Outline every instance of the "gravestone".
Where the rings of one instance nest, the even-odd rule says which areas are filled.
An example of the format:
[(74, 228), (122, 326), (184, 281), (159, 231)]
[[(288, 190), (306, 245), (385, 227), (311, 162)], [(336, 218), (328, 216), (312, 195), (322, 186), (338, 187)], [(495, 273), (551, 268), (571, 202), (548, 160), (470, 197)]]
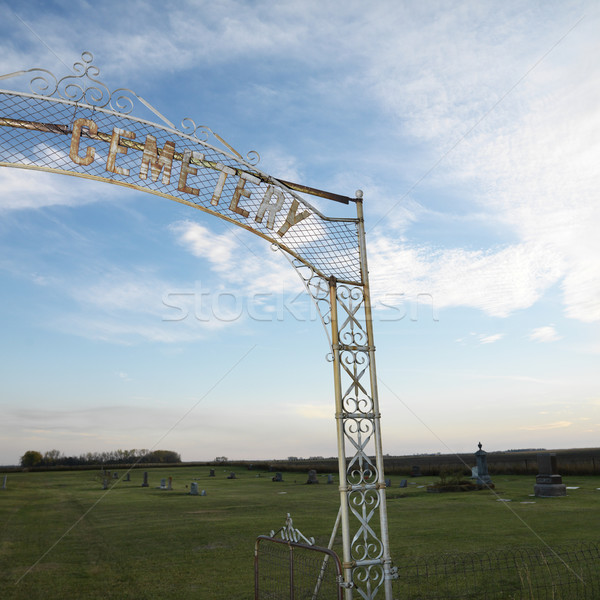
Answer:
[(6, 490), (7, 488), (7, 475), (5, 475), (4, 478), (3, 482), (2, 489)]
[(230, 473), (227, 477), (227, 479), (236, 479), (236, 475), (235, 472), (230, 472)]
[(327, 484), (332, 484), (334, 483), (333, 479), (333, 475), (331, 474), (328, 475)]
[(207, 495), (206, 490), (202, 489), (204, 490), (202, 490), (200, 495), (202, 496), (206, 496)]
[(475, 454), (477, 465), (477, 475), (476, 482), (478, 486), (492, 487), (493, 485), (491, 478), (488, 473), (487, 464), (487, 453), (482, 450), (482, 445), (480, 441), (478, 445), (479, 449)]
[(471, 477), (471, 479), (476, 479), (478, 476), (478, 470), (477, 466), (475, 466), (471, 468), (472, 472)]
[(534, 493), (536, 497), (555, 497), (566, 496), (566, 485), (562, 483), (562, 478), (557, 472), (557, 458), (555, 453), (545, 453), (537, 455), (538, 469), (538, 474), (536, 477), (536, 484), (534, 487)]
[(166, 483), (166, 479), (164, 478), (162, 479), (160, 484), (159, 489), (163, 490), (167, 489)]
[(125, 476), (125, 480), (123, 481), (129, 482), (130, 480), (130, 474), (128, 471)]
[(386, 487), (391, 487), (391, 479), (387, 478), (389, 479), (385, 479), (385, 483)]
[(190, 486), (190, 495), (197, 495), (199, 494), (198, 490), (198, 486), (197, 482), (192, 482)]
[(144, 477), (142, 485), (142, 487), (149, 487), (148, 478), (148, 472), (144, 472)]
[(317, 476), (316, 470), (309, 470), (307, 484), (318, 484), (319, 482)]
[(113, 479), (118, 479), (118, 474), (119, 473), (115, 472), (113, 474)]
[(406, 479), (402, 479), (400, 483), (400, 488), (406, 488), (408, 483)]
[(423, 474), (421, 474), (420, 466), (416, 465), (414, 466), (412, 466), (411, 475), (411, 477), (419, 477)]
[(209, 477), (215, 477), (215, 471), (214, 469), (210, 469)]
[(272, 478), (272, 481), (275, 482), (281, 482), (283, 481), (282, 474), (281, 472), (277, 472)]

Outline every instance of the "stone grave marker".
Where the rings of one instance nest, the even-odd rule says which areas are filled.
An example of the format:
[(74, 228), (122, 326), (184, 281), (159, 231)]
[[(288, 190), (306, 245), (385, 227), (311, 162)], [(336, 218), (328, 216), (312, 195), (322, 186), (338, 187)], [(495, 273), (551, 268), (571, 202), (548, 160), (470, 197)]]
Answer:
[(209, 477), (215, 477), (215, 469), (210, 469)]
[(413, 465), (411, 471), (411, 477), (419, 477), (423, 474), (421, 474), (420, 466), (416, 465)]
[(198, 489), (198, 483), (196, 482), (192, 482), (190, 486), (190, 495), (197, 495), (199, 494)]
[(125, 477), (124, 481), (129, 482), (130, 480), (130, 472), (127, 472), (125, 476)]
[(333, 475), (332, 474), (328, 474), (327, 484), (332, 484), (334, 483), (333, 479)]
[(202, 490), (200, 495), (202, 496), (206, 496), (207, 495), (206, 490), (202, 489), (204, 490)]
[(283, 480), (282, 474), (281, 472), (277, 472), (272, 478), (272, 481), (275, 482), (282, 482)]
[(319, 482), (317, 476), (316, 470), (312, 469), (313, 470), (309, 470), (307, 484), (318, 484)]
[(488, 473), (487, 464), (487, 453), (482, 450), (482, 445), (480, 441), (478, 445), (479, 450), (475, 454), (477, 465), (477, 475), (476, 482), (478, 486), (492, 487), (493, 485), (491, 478)]
[(391, 479), (387, 478), (386, 477), (385, 482), (386, 487), (391, 487)]
[(6, 490), (7, 488), (7, 475), (5, 475), (3, 481), (2, 489)]
[(400, 483), (400, 488), (406, 488), (408, 483), (406, 479), (402, 479)]
[(566, 485), (562, 483), (562, 477), (558, 474), (557, 463), (557, 458), (555, 453), (544, 453), (537, 455), (538, 469), (538, 474), (536, 477), (536, 484), (534, 487), (534, 493), (536, 497), (555, 497), (566, 496)]
[(235, 472), (230, 472), (230, 473), (227, 477), (227, 479), (236, 479), (236, 475)]
[(142, 485), (142, 487), (149, 487), (148, 478), (148, 472), (144, 472), (144, 477)]

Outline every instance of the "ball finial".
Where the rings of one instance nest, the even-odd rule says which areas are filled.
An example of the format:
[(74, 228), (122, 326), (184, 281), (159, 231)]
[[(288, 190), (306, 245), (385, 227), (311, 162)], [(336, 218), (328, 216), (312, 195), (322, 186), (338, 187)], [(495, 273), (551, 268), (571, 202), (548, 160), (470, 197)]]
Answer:
[(359, 189), (355, 191), (355, 197), (358, 199), (362, 199), (363, 197), (363, 191)]

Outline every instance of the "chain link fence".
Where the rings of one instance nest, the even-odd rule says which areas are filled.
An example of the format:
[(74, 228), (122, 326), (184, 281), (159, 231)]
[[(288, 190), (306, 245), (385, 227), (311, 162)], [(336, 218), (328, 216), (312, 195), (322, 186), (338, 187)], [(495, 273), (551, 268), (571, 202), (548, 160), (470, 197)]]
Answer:
[(464, 600), (469, 599), (488, 600), (597, 600), (600, 596), (600, 546), (595, 543), (579, 543), (554, 549), (546, 548), (518, 548), (472, 553), (436, 555), (397, 562), (399, 577), (394, 583), (394, 600)]

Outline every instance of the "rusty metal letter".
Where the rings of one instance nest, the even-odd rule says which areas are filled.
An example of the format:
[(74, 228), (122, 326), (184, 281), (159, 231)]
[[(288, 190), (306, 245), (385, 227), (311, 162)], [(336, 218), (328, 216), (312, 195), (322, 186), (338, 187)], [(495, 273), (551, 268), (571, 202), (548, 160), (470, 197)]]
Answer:
[[(262, 223), (265, 213), (268, 212), (266, 227), (271, 230), (273, 230), (275, 218), (278, 212), (282, 207), (285, 201), (285, 196), (280, 190), (276, 189), (271, 185), (269, 185), (255, 216), (255, 222)], [(269, 202), (274, 194), (277, 199), (275, 203)]]
[(283, 237), (290, 227), (296, 224), (310, 216), (312, 214), (308, 211), (304, 211), (298, 214), (297, 215), (297, 210), (299, 205), (298, 201), (294, 199), (290, 207), (286, 220), (277, 232), (279, 236)]
[(79, 165), (86, 166), (90, 165), (94, 161), (95, 155), (95, 150), (93, 146), (87, 147), (85, 156), (79, 156), (79, 146), (82, 127), (87, 127), (90, 134), (94, 135), (97, 134), (98, 130), (97, 124), (91, 119), (80, 118), (74, 121), (73, 126), (72, 133), (69, 156), (73, 162)]
[(260, 183), (260, 179), (247, 173), (241, 172), (238, 183), (236, 187), (229, 207), (232, 211), (245, 217), (249, 217), (249, 212), (242, 208), (238, 207), (238, 203), (242, 195), (243, 196), (250, 199), (251, 192), (244, 187), (247, 180), (256, 184)]
[(216, 206), (219, 202), (227, 176), (228, 175), (235, 175), (236, 171), (232, 167), (227, 167), (221, 163), (217, 163), (216, 168), (221, 171), (220, 175), (211, 200), (211, 205)]
[(193, 158), (199, 160), (204, 160), (204, 154), (186, 149), (182, 159), (181, 168), (178, 186), (178, 190), (198, 196), (199, 194), (199, 189), (190, 187), (187, 184), (187, 179), (188, 175), (197, 175), (197, 169), (190, 166), (190, 160)]
[(120, 145), (119, 142), (121, 137), (131, 139), (135, 139), (135, 133), (131, 132), (115, 127), (113, 130), (111, 138), (109, 151), (106, 164), (106, 170), (118, 174), (128, 176), (129, 174), (129, 169), (121, 167), (115, 166), (116, 157), (117, 153), (126, 154), (128, 149), (125, 147)]
[(142, 179), (147, 179), (148, 167), (150, 165), (152, 181), (157, 182), (160, 172), (164, 169), (162, 179), (162, 183), (166, 185), (170, 183), (170, 179), (175, 148), (175, 143), (171, 141), (166, 141), (163, 149), (159, 151), (156, 144), (156, 138), (148, 133), (145, 142), (139, 176)]

